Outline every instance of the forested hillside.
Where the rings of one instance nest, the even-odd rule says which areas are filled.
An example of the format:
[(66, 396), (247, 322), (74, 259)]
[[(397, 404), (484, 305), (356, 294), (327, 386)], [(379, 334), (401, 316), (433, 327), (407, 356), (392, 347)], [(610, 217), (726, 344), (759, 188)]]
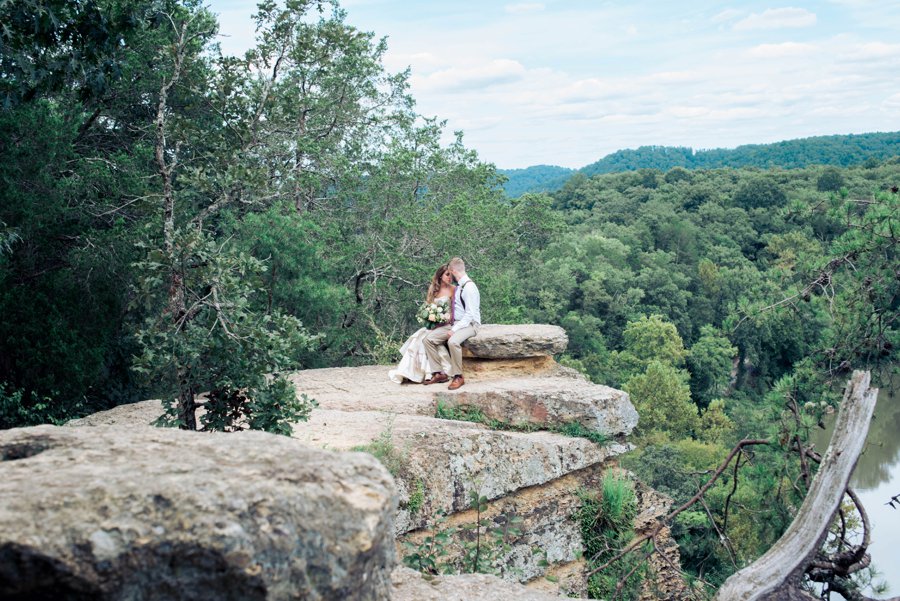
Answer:
[[(683, 513), (674, 526), (686, 570), (712, 589), (739, 566), (762, 553), (784, 530), (806, 490), (809, 467), (794, 451), (819, 419), (838, 402), (834, 387), (854, 368), (891, 366), (898, 348), (900, 171), (897, 133), (831, 137), (726, 151), (638, 150), (606, 163), (626, 172), (602, 175), (575, 174), (554, 194), (526, 194), (511, 200), (500, 187), (501, 175), (459, 139), (442, 146), (440, 122), (416, 114), (406, 73), (388, 73), (382, 63), (386, 42), (355, 28), (336, 6), (260, 4), (256, 46), (243, 57), (222, 56), (215, 45), (216, 19), (195, 0), (78, 3), (29, 1), (1, 4), (0, 166), (0, 428), (59, 421), (150, 396), (166, 399), (170, 425), (228, 430), (241, 415), (254, 427), (279, 432), (310, 409), (277, 374), (301, 368), (394, 363), (400, 343), (417, 327), (414, 313), (437, 266), (457, 254), (480, 287), (485, 323), (558, 323), (571, 338), (564, 361), (596, 382), (627, 389), (641, 416), (637, 450), (625, 463), (647, 483), (682, 503), (741, 437), (767, 437), (773, 444), (739, 460), (752, 469), (711, 489), (707, 508)], [(210, 391), (205, 418), (193, 422), (199, 392)], [(749, 166), (708, 169), (725, 159)]]
[[(570, 336), (568, 362), (598, 382), (627, 389), (640, 415), (638, 451), (622, 459), (645, 482), (682, 503), (692, 498), (702, 480), (688, 475), (711, 473), (740, 439), (781, 440), (785, 448), (763, 446), (745, 458), (755, 467), (710, 489), (705, 507), (696, 507), (678, 516), (673, 528), (686, 569), (714, 585), (767, 549), (787, 526), (805, 491), (792, 486), (805, 470), (792, 450), (837, 403), (838, 388), (853, 366), (885, 367), (881, 380), (895, 369), (900, 299), (898, 236), (900, 229), (900, 158), (878, 164), (845, 168), (819, 166), (797, 169), (650, 170), (588, 177), (578, 173), (552, 198), (566, 225), (548, 247), (537, 253), (526, 284), (534, 290), (530, 309), (537, 320), (563, 324)], [(706, 511), (725, 518), (709, 521)]]
[(513, 169), (499, 170), (499, 173), (508, 179), (503, 185), (504, 190), (508, 196), (515, 198), (527, 192), (545, 192), (558, 190), (575, 170), (556, 166), (544, 165), (538, 165), (520, 169)]
[[(644, 169), (655, 169), (666, 171), (675, 167), (690, 169), (733, 167), (750, 167), (791, 169), (817, 165), (848, 166), (862, 164), (869, 160), (871, 165), (900, 154), (900, 132), (822, 136), (790, 140), (769, 144), (744, 145), (731, 149), (694, 149), (686, 147), (648, 146), (617, 151), (576, 171), (588, 176)], [(552, 192), (561, 188), (566, 180), (563, 167), (536, 166), (524, 169), (506, 170), (500, 172), (509, 179), (503, 186), (508, 195), (516, 197), (526, 192)]]

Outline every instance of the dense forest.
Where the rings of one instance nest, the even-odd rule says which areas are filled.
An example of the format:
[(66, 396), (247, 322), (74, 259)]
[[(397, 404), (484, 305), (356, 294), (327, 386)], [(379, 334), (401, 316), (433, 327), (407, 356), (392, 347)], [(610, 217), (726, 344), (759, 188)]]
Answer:
[(507, 178), (503, 185), (504, 192), (511, 197), (516, 198), (528, 192), (535, 193), (556, 191), (561, 188), (569, 177), (573, 174), (574, 170), (558, 166), (538, 165), (520, 169), (511, 169), (499, 170), (500, 174)]
[[(688, 574), (713, 588), (738, 567), (762, 553), (785, 529), (808, 483), (792, 446), (838, 402), (837, 386), (853, 368), (891, 369), (898, 344), (900, 158), (883, 137), (853, 136), (860, 143), (884, 144), (858, 166), (826, 165), (827, 148), (801, 159), (795, 146), (779, 146), (790, 160), (745, 148), (743, 157), (766, 156), (764, 166), (707, 168), (697, 164), (594, 175), (576, 173), (557, 192), (509, 198), (501, 188), (502, 176), (463, 143), (441, 144), (442, 123), (417, 115), (406, 72), (388, 73), (381, 64), (386, 42), (347, 23), (346, 14), (330, 3), (259, 4), (256, 45), (243, 57), (223, 56), (215, 45), (216, 19), (195, 0), (72, 3), (65, 0), (27, 0), (0, 4), (0, 154), (0, 428), (61, 421), (156, 394), (167, 400), (167, 422), (185, 427), (228, 429), (236, 411), (247, 414), (253, 426), (277, 432), (310, 408), (276, 374), (301, 368), (394, 362), (434, 268), (456, 254), (464, 258), (481, 291), (484, 320), (491, 323), (552, 323), (565, 327), (571, 342), (562, 362), (600, 383), (627, 389), (640, 414), (636, 452), (623, 462), (647, 483), (682, 502), (741, 437), (769, 437), (784, 444), (756, 451), (743, 478), (725, 479), (709, 493), (707, 509), (682, 513), (673, 528)], [(199, 392), (211, 392), (204, 419), (193, 422)]]
[(666, 171), (676, 167), (691, 169), (739, 168), (748, 167), (794, 169), (817, 165), (848, 166), (866, 164), (873, 166), (900, 153), (900, 132), (843, 135), (821, 136), (764, 144), (743, 145), (733, 149), (694, 149), (687, 147), (643, 146), (636, 149), (619, 150), (575, 171), (561, 167), (542, 165), (520, 169), (500, 170), (508, 179), (503, 185), (508, 195), (515, 198), (526, 192), (555, 192), (561, 188), (573, 173), (582, 173), (588, 176), (646, 169)]

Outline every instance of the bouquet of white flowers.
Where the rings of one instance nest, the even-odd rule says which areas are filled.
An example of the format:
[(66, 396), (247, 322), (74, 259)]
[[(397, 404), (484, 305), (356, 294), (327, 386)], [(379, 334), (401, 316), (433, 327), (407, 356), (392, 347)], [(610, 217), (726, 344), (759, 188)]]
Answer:
[(449, 305), (442, 303), (433, 303), (424, 303), (419, 309), (416, 314), (416, 320), (427, 329), (432, 329), (441, 324), (449, 322), (450, 318)]

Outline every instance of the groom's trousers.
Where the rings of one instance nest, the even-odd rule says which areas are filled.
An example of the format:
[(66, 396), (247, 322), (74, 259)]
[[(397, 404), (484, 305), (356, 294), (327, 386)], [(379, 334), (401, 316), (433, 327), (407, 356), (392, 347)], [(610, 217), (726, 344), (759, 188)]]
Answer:
[(461, 344), (466, 340), (477, 334), (478, 324), (473, 324), (454, 332), (449, 325), (434, 329), (424, 338), (424, 349), (431, 365), (441, 365), (438, 349), (445, 343), (449, 351), (451, 368), (450, 376), (462, 375), (462, 353)]

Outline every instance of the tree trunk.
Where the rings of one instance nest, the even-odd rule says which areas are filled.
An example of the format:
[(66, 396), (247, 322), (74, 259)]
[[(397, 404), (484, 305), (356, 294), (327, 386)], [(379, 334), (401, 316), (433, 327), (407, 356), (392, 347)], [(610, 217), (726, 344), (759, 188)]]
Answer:
[[(173, 28), (179, 36), (174, 51), (173, 71), (171, 77), (163, 82), (160, 88), (155, 122), (156, 130), (155, 156), (163, 190), (163, 230), (165, 251), (173, 267), (170, 279), (166, 312), (171, 320), (182, 327), (188, 327), (184, 322), (187, 310), (185, 301), (184, 274), (180, 268), (175, 268), (175, 205), (173, 183), (173, 172), (177, 164), (177, 143), (175, 155), (169, 160), (166, 155), (169, 150), (166, 137), (167, 100), (169, 92), (180, 79), (185, 57), (189, 23), (182, 23), (180, 32), (173, 21)], [(196, 430), (196, 425), (194, 392), (190, 382), (188, 370), (182, 365), (176, 365), (176, 375), (179, 385), (178, 413), (183, 429)]]
[(814, 598), (799, 589), (805, 571), (824, 542), (831, 524), (843, 498), (851, 476), (864, 445), (875, 406), (878, 390), (869, 388), (870, 372), (856, 371), (848, 383), (840, 408), (831, 442), (822, 459), (819, 470), (805, 499), (791, 525), (774, 546), (755, 562), (731, 576), (718, 591), (715, 601), (794, 601)]
[(182, 429), (193, 431), (197, 429), (195, 391), (191, 385), (188, 370), (183, 367), (178, 367), (179, 391), (178, 413)]

